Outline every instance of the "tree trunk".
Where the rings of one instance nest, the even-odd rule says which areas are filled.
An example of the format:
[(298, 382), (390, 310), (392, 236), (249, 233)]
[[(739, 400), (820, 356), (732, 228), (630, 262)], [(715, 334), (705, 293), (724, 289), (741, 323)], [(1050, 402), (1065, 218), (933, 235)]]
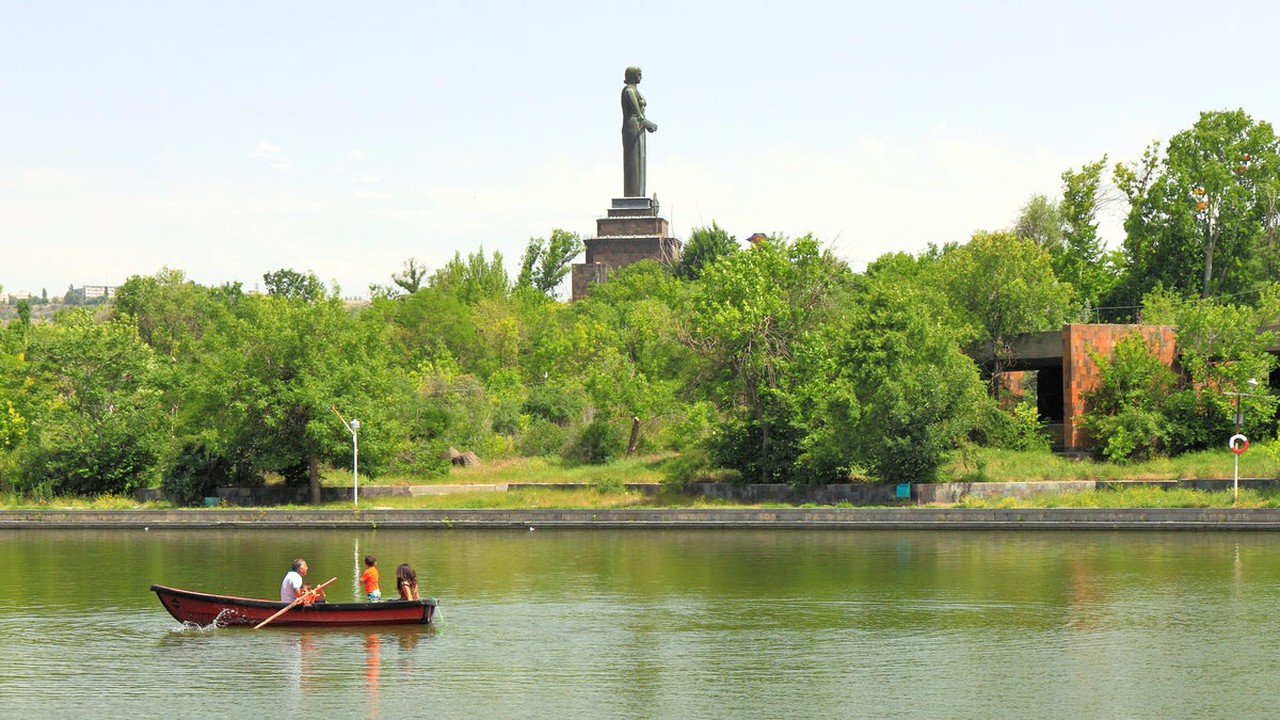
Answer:
[(1201, 298), (1205, 299), (1212, 296), (1211, 286), (1215, 238), (1214, 231), (1214, 224), (1212, 216), (1210, 216), (1207, 227), (1206, 238), (1206, 243), (1204, 257), (1204, 267), (1203, 282)]
[(312, 456), (308, 458), (309, 468), (309, 476), (310, 498), (311, 504), (318, 505), (321, 503), (321, 495), (319, 479), (319, 461), (317, 456)]
[(630, 456), (635, 453), (638, 440), (638, 436), (640, 428), (640, 420), (637, 416), (633, 416), (632, 421), (633, 422), (626, 455)]

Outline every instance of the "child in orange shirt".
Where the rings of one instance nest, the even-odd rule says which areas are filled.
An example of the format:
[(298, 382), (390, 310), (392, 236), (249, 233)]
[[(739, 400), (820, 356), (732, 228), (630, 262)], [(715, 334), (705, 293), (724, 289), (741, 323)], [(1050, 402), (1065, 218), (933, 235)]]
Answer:
[(379, 573), (376, 567), (376, 557), (372, 555), (366, 555), (365, 560), (366, 568), (360, 577), (360, 581), (364, 588), (368, 601), (373, 602), (378, 602), (381, 598), (381, 594), (379, 584)]

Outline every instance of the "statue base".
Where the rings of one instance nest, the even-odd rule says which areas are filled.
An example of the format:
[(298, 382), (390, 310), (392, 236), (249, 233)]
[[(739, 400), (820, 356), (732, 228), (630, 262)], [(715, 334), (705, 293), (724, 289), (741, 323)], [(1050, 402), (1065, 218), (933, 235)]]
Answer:
[(656, 199), (640, 197), (613, 198), (606, 216), (598, 218), (596, 237), (587, 238), (584, 242), (586, 247), (585, 262), (572, 267), (572, 299), (577, 300), (587, 296), (591, 284), (605, 282), (611, 269), (620, 268), (644, 259), (652, 259), (664, 264), (672, 262), (678, 257), (681, 243), (670, 235), (668, 220), (658, 215), (659, 207)]

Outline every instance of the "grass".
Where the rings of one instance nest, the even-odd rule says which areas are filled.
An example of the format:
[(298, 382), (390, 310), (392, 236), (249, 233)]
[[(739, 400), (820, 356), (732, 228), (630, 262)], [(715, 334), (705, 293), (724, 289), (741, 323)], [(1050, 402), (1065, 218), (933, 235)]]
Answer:
[[(1043, 452), (982, 449), (968, 458), (956, 457), (940, 471), (941, 481), (999, 481), (1020, 482), (1086, 480), (1162, 480), (1232, 478), (1232, 455), (1224, 448), (1185, 454), (1176, 458), (1159, 458), (1142, 462), (1118, 463), (1103, 462), (1086, 459), (1076, 460)], [(1273, 456), (1264, 443), (1256, 443), (1240, 457), (1240, 477), (1280, 478), (1280, 458)]]
[(1042, 493), (1023, 498), (1008, 497), (995, 499), (967, 498), (955, 507), (1008, 509), (1025, 508), (1083, 508), (1106, 509), (1142, 508), (1218, 508), (1222, 507), (1269, 508), (1280, 507), (1280, 491), (1240, 489), (1238, 502), (1233, 502), (1232, 490), (1212, 491), (1199, 491), (1187, 489), (1166, 489), (1150, 486), (1139, 486), (1114, 490), (1103, 490), (1069, 493)]
[[(363, 477), (360, 482), (381, 485), (486, 484), (535, 483), (576, 483), (597, 484), (604, 481), (615, 481), (622, 484), (633, 483), (656, 483), (662, 481), (661, 466), (672, 454), (661, 454), (619, 459), (606, 465), (571, 465), (557, 459), (545, 458), (501, 458), (470, 467), (453, 467), (448, 475), (437, 478), (385, 475), (370, 481)], [(338, 469), (327, 469), (322, 476), (322, 484), (330, 486), (346, 486), (352, 483), (351, 472)]]
[[(625, 491), (625, 483), (661, 483), (663, 465), (672, 455), (650, 455), (594, 466), (572, 466), (548, 458), (506, 458), (467, 468), (456, 467), (445, 477), (429, 479), (408, 476), (361, 478), (361, 485), (498, 485), (516, 483), (573, 483), (585, 486), (573, 489), (534, 488), (503, 492), (486, 490), (408, 497), (378, 497), (362, 502), (363, 508), (420, 509), (568, 509), (734, 507), (761, 507), (668, 492), (654, 495)], [(1224, 449), (1189, 454), (1176, 458), (1124, 464), (1069, 459), (1047, 453), (984, 449), (952, 460), (940, 471), (940, 481), (972, 481), (1159, 480), (1231, 478), (1233, 457)], [(1100, 508), (1232, 507), (1232, 493), (1142, 487), (1078, 493), (1044, 493), (1025, 498), (967, 499), (958, 507), (1077, 507)], [(167, 509), (175, 506), (166, 502), (139, 503), (129, 496), (104, 496), (96, 498), (60, 497), (42, 502), (0, 492), (0, 509)], [(1240, 457), (1240, 477), (1280, 477), (1280, 460), (1258, 442)], [(1238, 507), (1280, 507), (1280, 491), (1241, 489)], [(351, 481), (351, 474), (340, 468), (325, 470), (321, 482), (328, 486), (347, 486)], [(349, 510), (349, 502), (284, 507)]]
[[(381, 497), (361, 502), (362, 509), (488, 509), (503, 510), (526, 509), (603, 509), (658, 508), (739, 507), (744, 505), (696, 496), (672, 493), (649, 494), (632, 492), (601, 492), (593, 488), (575, 489), (536, 488), (504, 492), (481, 491), (412, 497)], [(315, 506), (297, 506), (308, 509), (318, 508), (348, 510), (352, 507), (348, 501)]]
[(177, 507), (169, 502), (139, 502), (131, 496), (107, 495), (93, 497), (59, 496), (43, 500), (28, 498), (10, 492), (0, 493), (0, 509), (15, 510), (37, 509), (42, 510), (115, 510), (138, 509), (169, 509)]

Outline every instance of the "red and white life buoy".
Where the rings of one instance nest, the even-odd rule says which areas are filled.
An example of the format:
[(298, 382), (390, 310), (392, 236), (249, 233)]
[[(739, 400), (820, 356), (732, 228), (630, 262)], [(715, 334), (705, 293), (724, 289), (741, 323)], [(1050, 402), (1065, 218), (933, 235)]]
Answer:
[(1244, 434), (1234, 434), (1229, 440), (1228, 445), (1232, 452), (1238, 455), (1241, 454), (1247, 450), (1249, 445), (1249, 440)]

